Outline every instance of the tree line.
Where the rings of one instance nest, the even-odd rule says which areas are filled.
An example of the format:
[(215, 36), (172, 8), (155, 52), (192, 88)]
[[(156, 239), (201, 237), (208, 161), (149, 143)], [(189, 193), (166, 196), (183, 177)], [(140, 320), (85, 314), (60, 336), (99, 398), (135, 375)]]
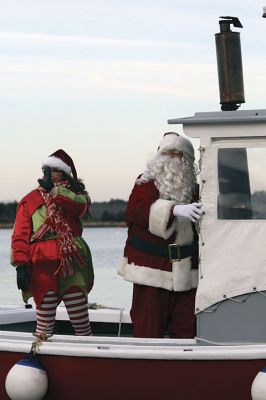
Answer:
[[(126, 201), (118, 199), (112, 199), (107, 202), (92, 202), (90, 208), (90, 213), (85, 215), (83, 220), (85, 224), (104, 223), (125, 223), (125, 213), (127, 205)], [(17, 206), (19, 204), (15, 201), (13, 202), (0, 202), (0, 225), (5, 226), (10, 226), (14, 224)]]

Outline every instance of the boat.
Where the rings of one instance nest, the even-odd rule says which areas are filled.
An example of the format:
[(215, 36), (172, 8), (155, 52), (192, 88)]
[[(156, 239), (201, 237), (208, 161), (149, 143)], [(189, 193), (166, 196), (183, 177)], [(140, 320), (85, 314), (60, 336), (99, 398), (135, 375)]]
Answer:
[[(0, 307), (0, 400), (8, 400), (5, 384), (9, 371), (33, 349), (48, 375), (48, 390), (43, 398), (47, 400), (70, 399), (126, 400), (167, 399), (194, 400), (258, 400), (266, 398), (266, 380), (264, 370), (266, 362), (266, 247), (264, 242), (266, 235), (266, 189), (263, 175), (266, 156), (266, 110), (238, 110), (239, 104), (244, 102), (242, 71), (239, 33), (230, 31), (230, 23), (239, 28), (239, 19), (232, 17), (221, 17), (220, 32), (216, 37), (220, 89), (221, 111), (195, 113), (192, 117), (168, 119), (169, 124), (180, 124), (188, 137), (200, 139), (200, 199), (203, 205), (204, 214), (197, 228), (199, 233), (199, 254), (200, 258), (199, 281), (196, 298), (197, 334), (194, 339), (171, 339), (165, 331), (165, 337), (161, 339), (132, 338), (132, 325), (128, 310), (102, 308), (90, 309), (93, 337), (74, 337), (64, 306), (58, 308), (55, 334), (46, 340), (38, 340), (32, 336), (36, 317), (34, 308)], [(235, 57), (229, 69), (222, 66), (230, 64), (231, 57)]]
[[(128, 312), (121, 310), (89, 310), (94, 335), (90, 337), (78, 337), (71, 334), (71, 327), (64, 307), (58, 307), (55, 335), (40, 344), (37, 350), (38, 358), (48, 374), (48, 390), (44, 399), (51, 400), (65, 399), (69, 400), (75, 398), (80, 400), (88, 398), (103, 400), (121, 399), (125, 397), (129, 400), (152, 398), (158, 400), (169, 398), (193, 400), (200, 399), (250, 399), (251, 384), (259, 370), (266, 365), (266, 344), (215, 345), (195, 339), (149, 339), (133, 338), (131, 334), (131, 322)], [(35, 310), (29, 309), (4, 308), (0, 310), (0, 400), (9, 400), (5, 387), (5, 379), (10, 369), (30, 352), (35, 339), (31, 333), (36, 320)]]

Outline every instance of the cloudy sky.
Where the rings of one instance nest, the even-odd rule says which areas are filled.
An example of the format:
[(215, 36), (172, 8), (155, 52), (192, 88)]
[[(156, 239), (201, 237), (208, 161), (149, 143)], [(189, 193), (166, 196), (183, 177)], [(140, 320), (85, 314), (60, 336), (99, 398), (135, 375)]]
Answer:
[(1, 186), (0, 201), (18, 200), (36, 186), (36, 181), (41, 175), (41, 161), (60, 147), (64, 149), (73, 157), (79, 175), (85, 182), (93, 201), (107, 201), (113, 198), (127, 199), (136, 176), (141, 173), (148, 158), (153, 155), (164, 132), (174, 129), (182, 133), (182, 126), (167, 125), (167, 119), (194, 115), (198, 111), (216, 111), (220, 109), (214, 35), (219, 31), (219, 16), (226, 15), (239, 17), (244, 29), (232, 29), (241, 32), (241, 38), (246, 102), (240, 109), (266, 108), (266, 19), (262, 18), (262, 10), (266, 3), (256, 0), (200, 0), (14, 0), (0, 0), (0, 131), (1, 135), (0, 172)]

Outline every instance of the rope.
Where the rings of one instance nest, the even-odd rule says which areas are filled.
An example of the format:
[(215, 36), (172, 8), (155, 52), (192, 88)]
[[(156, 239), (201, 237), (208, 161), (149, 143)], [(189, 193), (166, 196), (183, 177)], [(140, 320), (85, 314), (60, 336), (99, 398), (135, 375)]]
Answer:
[(265, 297), (266, 297), (266, 294), (258, 290), (257, 291), (255, 287), (253, 290), (258, 293)]
[[(203, 211), (202, 216), (196, 225), (196, 229), (202, 246), (204, 246), (204, 240), (202, 234), (201, 228), (201, 224), (205, 214)], [(198, 150), (199, 150), (200, 156), (198, 164), (199, 164), (199, 169), (201, 172), (202, 167), (203, 155), (204, 157), (205, 149), (201, 145)], [(199, 271), (200, 279), (204, 278), (203, 277), (201, 259), (201, 253), (199, 250), (199, 262), (198, 260), (199, 266)], [(201, 185), (199, 195), (199, 201), (201, 201), (202, 193), (204, 189), (205, 181), (203, 178), (201, 181)]]
[(228, 300), (238, 303), (245, 303), (250, 296), (254, 293), (258, 293), (265, 297), (266, 297), (266, 294), (260, 291), (256, 290), (256, 288), (253, 288), (253, 291), (248, 293), (242, 300), (233, 298), (226, 295), (222, 296), (224, 297), (224, 300), (219, 302), (213, 309), (209, 310), (202, 310), (201, 312), (207, 313), (211, 313), (215, 312), (219, 308), (223, 301)]
[[(222, 301), (218, 303), (217, 304), (213, 309), (209, 310), (203, 310), (200, 312), (209, 313), (213, 313), (218, 309), (222, 302)], [(196, 310), (199, 311), (201, 310)]]
[(204, 151), (205, 153), (205, 147), (204, 149), (201, 145), (198, 150), (199, 150), (200, 156), (198, 164), (199, 166), (199, 170), (201, 171), (202, 162)]
[(229, 296), (224, 295), (225, 299), (231, 300), (231, 301), (239, 303), (245, 303), (248, 298), (251, 294), (252, 293), (248, 293), (244, 299), (243, 300), (239, 300), (232, 297), (227, 297)]
[[(196, 225), (196, 229), (199, 237), (200, 238), (201, 246), (203, 246), (205, 245), (201, 229), (202, 220), (203, 220), (205, 213), (203, 210), (202, 215), (202, 216)], [(199, 262), (198, 260), (199, 266), (199, 271), (200, 277), (202, 280), (203, 276), (201, 265), (201, 253), (199, 250)], [(205, 182), (205, 180), (202, 180), (202, 184), (201, 189), (199, 196), (199, 201), (201, 198), (201, 196)]]
[[(32, 343), (31, 350), (31, 352), (35, 355), (38, 350), (39, 352), (39, 348), (40, 346), (43, 342), (48, 340), (52, 335), (46, 334), (44, 333), (40, 335), (36, 335), (36, 340)], [(34, 335), (35, 337), (35, 334), (33, 334)]]
[(120, 337), (121, 334), (122, 322), (123, 309), (124, 310), (123, 308), (120, 309), (119, 320), (119, 326), (118, 333), (117, 337)]

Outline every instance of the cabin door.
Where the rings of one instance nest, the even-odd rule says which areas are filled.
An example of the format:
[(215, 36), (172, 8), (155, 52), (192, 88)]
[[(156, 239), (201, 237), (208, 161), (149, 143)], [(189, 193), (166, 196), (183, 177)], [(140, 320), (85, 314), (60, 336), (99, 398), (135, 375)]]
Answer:
[(233, 138), (213, 140), (210, 146), (204, 150), (201, 162), (201, 199), (205, 213), (200, 224), (200, 277), (196, 300), (196, 311), (200, 312), (217, 303), (242, 294), (266, 290), (266, 138), (254, 138), (250, 137), (242, 139)]

